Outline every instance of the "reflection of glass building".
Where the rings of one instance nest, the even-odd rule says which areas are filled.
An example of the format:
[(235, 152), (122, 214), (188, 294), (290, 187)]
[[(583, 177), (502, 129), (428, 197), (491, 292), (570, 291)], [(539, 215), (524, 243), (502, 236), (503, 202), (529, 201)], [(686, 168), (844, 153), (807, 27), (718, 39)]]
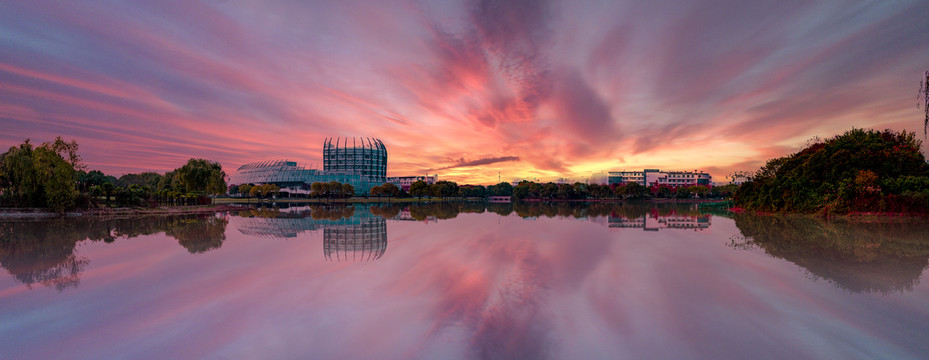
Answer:
[(386, 219), (380, 218), (358, 224), (339, 226), (328, 226), (323, 229), (323, 245), (324, 255), (327, 260), (346, 261), (365, 261), (378, 259), (385, 253), (387, 244), (386, 225)]
[(316, 207), (311, 211), (307, 209), (281, 212), (272, 217), (243, 217), (238, 229), (241, 233), (252, 236), (275, 238), (294, 238), (304, 232), (322, 230), (324, 256), (327, 260), (342, 261), (365, 261), (379, 259), (386, 251), (387, 244), (386, 221), (383, 217), (373, 214), (365, 205), (357, 205), (353, 207), (342, 207), (334, 208)]
[(350, 184), (354, 187), (356, 195), (364, 195), (369, 193), (371, 187), (383, 184), (386, 180), (387, 152), (383, 142), (378, 139), (368, 138), (325, 139), (323, 149), (323, 170), (316, 169), (287, 160), (275, 160), (246, 164), (237, 169), (230, 179), (230, 184), (273, 184), (290, 193), (309, 193), (309, 185), (315, 182), (337, 182)]
[(642, 217), (636, 218), (615, 217), (610, 216), (608, 222), (609, 228), (639, 228), (645, 231), (657, 231), (662, 228), (679, 229), (688, 229), (701, 230), (711, 227), (710, 215), (688, 216), (673, 215), (669, 216), (653, 216), (643, 215)]

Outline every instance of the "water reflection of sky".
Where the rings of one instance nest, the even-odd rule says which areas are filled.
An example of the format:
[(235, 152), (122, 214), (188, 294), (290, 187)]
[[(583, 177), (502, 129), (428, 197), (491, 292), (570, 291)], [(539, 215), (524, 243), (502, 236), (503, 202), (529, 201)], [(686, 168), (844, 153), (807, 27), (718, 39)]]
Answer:
[[(387, 252), (375, 261), (327, 261), (321, 246), (326, 231), (304, 231), (279, 241), (242, 232), (255, 219), (229, 215), (222, 246), (195, 254), (162, 232), (109, 242), (77, 242), (76, 257), (90, 259), (80, 275), (80, 285), (63, 289), (35, 284), (30, 288), (5, 272), (0, 278), (0, 358), (533, 358), (920, 358), (929, 351), (928, 285), (915, 284), (909, 290), (885, 293), (852, 292), (802, 267), (808, 260), (790, 258), (789, 249), (767, 247), (763, 233), (754, 234), (756, 245), (745, 250), (733, 249), (732, 237), (741, 233), (732, 219), (711, 215), (712, 226), (696, 231), (624, 229), (610, 228), (610, 216), (544, 216), (522, 211), (532, 221), (519, 217), (516, 210), (504, 217), (488, 213), (459, 213), (457, 217), (435, 221), (386, 221)], [(319, 223), (338, 228), (338, 220), (315, 219)]]

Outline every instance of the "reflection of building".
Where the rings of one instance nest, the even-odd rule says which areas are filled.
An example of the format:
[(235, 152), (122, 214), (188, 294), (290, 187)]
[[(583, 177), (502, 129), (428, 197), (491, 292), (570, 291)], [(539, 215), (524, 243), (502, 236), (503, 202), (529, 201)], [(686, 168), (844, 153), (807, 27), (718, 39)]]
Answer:
[(392, 183), (396, 185), (404, 191), (409, 191), (412, 184), (418, 181), (423, 181), (428, 184), (434, 184), (437, 180), (437, 175), (427, 176), (413, 176), (391, 177), (387, 177), (386, 182)]
[(371, 187), (383, 184), (386, 180), (387, 152), (383, 142), (377, 139), (368, 138), (328, 139), (324, 140), (323, 153), (324, 170), (314, 169), (288, 160), (277, 160), (246, 164), (237, 169), (230, 179), (230, 184), (274, 184), (291, 193), (309, 193), (309, 185), (315, 182), (330, 182), (334, 181), (351, 184), (354, 188), (357, 195), (366, 195)]
[(710, 187), (712, 183), (712, 178), (709, 173), (701, 172), (696, 170), (691, 172), (685, 171), (674, 171), (664, 172), (658, 169), (645, 169), (641, 171), (609, 171), (608, 182), (610, 185), (617, 184), (637, 183), (644, 186), (670, 186), (672, 187), (701, 185)]
[(327, 260), (348, 261), (363, 261), (379, 259), (385, 253), (387, 245), (386, 220), (382, 218), (377, 219), (371, 218), (375, 221), (365, 221), (359, 224), (336, 226), (328, 226), (324, 228), (323, 243), (324, 256)]
[(293, 217), (285, 216), (268, 218), (260, 217), (252, 217), (243, 219), (243, 222), (238, 229), (241, 233), (252, 236), (274, 238), (294, 238), (300, 233), (319, 229), (319, 224), (309, 216), (309, 212), (293, 214), (297, 215), (301, 214), (304, 216)]
[(428, 215), (422, 219), (418, 219), (414, 217), (410, 209), (411, 208), (404, 208), (398, 215), (394, 220), (403, 221), (416, 221), (433, 222), (437, 222), (437, 217), (433, 215)]
[(711, 227), (710, 215), (689, 216), (685, 215), (655, 216), (656, 215), (643, 215), (642, 217), (629, 219), (624, 217), (616, 217), (610, 216), (608, 222), (609, 228), (640, 228), (646, 231), (657, 231), (662, 228), (679, 229), (688, 229), (701, 230)]
[(252, 236), (276, 238), (293, 238), (304, 232), (319, 230), (323, 230), (323, 247), (324, 255), (327, 260), (346, 261), (363, 261), (379, 259), (385, 253), (387, 245), (386, 220), (382, 217), (372, 214), (366, 205), (356, 205), (352, 207), (341, 207), (333, 208), (317, 207), (311, 210), (306, 209), (274, 213), (268, 217), (246, 217), (241, 219), (241, 224), (238, 229), (241, 233)]

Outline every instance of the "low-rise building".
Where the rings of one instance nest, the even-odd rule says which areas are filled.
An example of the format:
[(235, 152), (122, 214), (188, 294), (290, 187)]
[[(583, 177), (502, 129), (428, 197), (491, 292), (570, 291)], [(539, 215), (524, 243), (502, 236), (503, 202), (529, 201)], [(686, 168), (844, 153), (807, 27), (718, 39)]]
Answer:
[(641, 185), (650, 187), (655, 186), (668, 186), (672, 187), (701, 185), (711, 187), (712, 185), (712, 176), (708, 173), (696, 170), (692, 171), (662, 171), (659, 169), (646, 169), (639, 171), (609, 171), (608, 182), (610, 185), (619, 184), (637, 183)]
[(409, 191), (412, 184), (418, 181), (423, 181), (429, 184), (434, 184), (437, 180), (437, 175), (427, 175), (423, 176), (407, 176), (391, 177), (387, 177), (387, 182), (392, 183), (400, 188), (404, 191)]

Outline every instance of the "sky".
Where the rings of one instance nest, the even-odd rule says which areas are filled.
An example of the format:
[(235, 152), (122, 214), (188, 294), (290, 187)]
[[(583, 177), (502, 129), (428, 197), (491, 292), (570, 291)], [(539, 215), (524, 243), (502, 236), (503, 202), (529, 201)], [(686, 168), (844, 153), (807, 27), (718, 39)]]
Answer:
[(440, 179), (476, 184), (516, 180), (585, 179), (600, 171), (651, 168), (709, 171), (718, 182), (734, 171), (754, 171), (770, 159), (796, 152), (813, 137), (828, 138), (855, 127), (923, 132), (922, 111), (916, 108), (918, 84), (929, 62), (929, 7), (921, 1), (468, 1), (57, 1), (0, 1), (0, 150), (29, 139), (37, 143), (60, 137), (77, 140), (85, 165), (114, 175), (147, 171), (168, 172), (194, 157), (218, 161), (229, 175), (242, 164), (283, 158), (312, 165), (321, 164), (323, 140), (328, 137), (377, 137), (388, 149), (388, 176), (438, 174)]

